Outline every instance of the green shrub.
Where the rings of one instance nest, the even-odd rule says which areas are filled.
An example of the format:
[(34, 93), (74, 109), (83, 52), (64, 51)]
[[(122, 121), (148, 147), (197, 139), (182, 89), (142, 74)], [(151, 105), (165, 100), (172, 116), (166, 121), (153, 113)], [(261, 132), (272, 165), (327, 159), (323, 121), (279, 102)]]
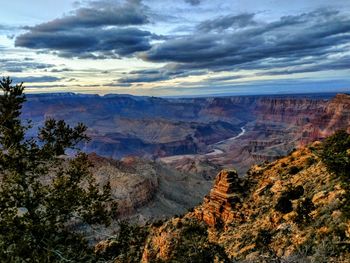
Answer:
[(136, 225), (132, 225), (124, 221), (120, 223), (120, 230), (117, 238), (111, 239), (107, 247), (102, 251), (98, 251), (97, 254), (100, 259), (106, 260), (113, 260), (113, 262), (126, 262), (124, 263), (133, 262), (140, 262), (142, 255), (146, 239), (149, 233), (149, 228), (145, 226), (141, 227)]
[(313, 165), (314, 163), (315, 165), (316, 159), (312, 157), (308, 157), (306, 161), (306, 165), (309, 166)]
[(90, 165), (87, 155), (79, 152), (73, 157), (66, 161), (59, 157), (69, 149), (77, 150), (76, 145), (88, 139), (85, 134), (86, 128), (83, 124), (79, 124), (75, 127), (71, 127), (62, 120), (58, 121), (51, 119), (47, 119), (35, 138), (27, 139), (26, 131), (31, 128), (29, 124), (23, 124), (20, 117), (23, 104), (26, 100), (22, 84), (12, 85), (11, 78), (5, 78), (0, 81), (0, 169), (1, 173), (0, 192), (0, 262), (95, 262), (96, 258), (86, 238), (77, 231), (78, 226), (83, 226), (87, 224), (108, 224), (113, 217), (116, 210), (110, 194), (110, 185), (100, 187), (96, 182), (90, 170)]
[(288, 173), (292, 175), (294, 175), (301, 171), (302, 169), (302, 168), (295, 166), (291, 166), (289, 169)]
[(344, 130), (340, 130), (333, 135), (326, 139), (323, 144), (321, 154), (322, 161), (326, 164), (327, 168), (330, 172), (342, 177), (343, 181), (350, 182), (350, 135)]
[(284, 167), (282, 168), (287, 167), (287, 164), (283, 162), (282, 164), (281, 162), (281, 167)]
[(255, 239), (255, 241), (257, 248), (261, 248), (263, 249), (267, 248), (270, 243), (271, 243), (272, 237), (271, 231), (264, 229), (263, 229), (259, 231)]
[(276, 205), (275, 206), (275, 210), (280, 212), (284, 214), (288, 213), (292, 211), (293, 211), (292, 203), (290, 199), (286, 196), (282, 195), (278, 200)]
[(293, 208), (291, 200), (293, 200), (297, 199), (303, 195), (304, 193), (304, 189), (302, 186), (298, 186), (294, 188), (292, 188), (290, 189), (282, 193), (282, 194), (278, 200), (276, 205), (275, 206), (275, 210), (285, 214), (293, 211)]
[(200, 223), (195, 220), (191, 220), (183, 223), (183, 227), (180, 235), (180, 239), (176, 246), (175, 245), (173, 256), (170, 262), (187, 262), (204, 263), (217, 262), (216, 259), (218, 259), (218, 262), (230, 262), (223, 248), (216, 244), (210, 242), (208, 238), (207, 229), (204, 223)]
[(295, 222), (300, 226), (301, 226), (306, 223), (309, 223), (311, 219), (310, 214), (315, 208), (314, 204), (313, 203), (310, 198), (306, 198), (300, 202), (299, 203), (296, 209), (297, 215), (295, 219)]
[(333, 135), (326, 139), (323, 144), (321, 149), (320, 156), (322, 160), (325, 164), (329, 172), (340, 178), (342, 182), (344, 188), (347, 192), (346, 199), (344, 204), (342, 210), (346, 217), (350, 217), (350, 161), (350, 135), (344, 130), (340, 130)]

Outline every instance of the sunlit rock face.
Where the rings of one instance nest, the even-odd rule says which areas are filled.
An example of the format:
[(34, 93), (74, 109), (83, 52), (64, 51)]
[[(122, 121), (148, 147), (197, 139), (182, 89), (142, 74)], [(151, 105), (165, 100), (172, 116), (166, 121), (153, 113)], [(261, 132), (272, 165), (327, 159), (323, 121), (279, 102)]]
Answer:
[(235, 217), (241, 215), (234, 213), (235, 208), (241, 205), (242, 201), (241, 195), (246, 190), (245, 180), (240, 178), (235, 170), (223, 170), (216, 177), (214, 186), (211, 191), (209, 195), (205, 197), (202, 207), (196, 211), (197, 218), (204, 221), (211, 226), (216, 226), (222, 224), (231, 220)]
[[(244, 179), (238, 176), (236, 170), (223, 170), (216, 176), (215, 183), (209, 195), (205, 197), (203, 203), (187, 214), (167, 220), (160, 225), (153, 226), (144, 250), (144, 262), (155, 262), (159, 259), (169, 262), (177, 245), (181, 242), (181, 234), (194, 219), (200, 224), (204, 223), (208, 229), (202, 234), (207, 236), (210, 241), (223, 247), (228, 256), (234, 261), (241, 262), (274, 262), (276, 258), (287, 261), (296, 258), (300, 262), (318, 262), (325, 259), (329, 262), (348, 262), (349, 256), (349, 250), (336, 250), (340, 243), (348, 244), (350, 236), (350, 223), (347, 213), (345, 200), (349, 193), (342, 178), (329, 171), (318, 154), (322, 147), (322, 143), (316, 142), (307, 147), (302, 148), (285, 157), (273, 162), (251, 167)], [(309, 249), (311, 245), (313, 251), (305, 255), (300, 253), (300, 249), (305, 247)], [(329, 250), (337, 252), (328, 255)]]

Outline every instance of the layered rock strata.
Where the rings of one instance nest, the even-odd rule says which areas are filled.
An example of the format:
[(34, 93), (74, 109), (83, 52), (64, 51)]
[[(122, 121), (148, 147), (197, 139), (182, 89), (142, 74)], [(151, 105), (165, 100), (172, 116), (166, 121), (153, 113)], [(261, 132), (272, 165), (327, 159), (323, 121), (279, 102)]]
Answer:
[(243, 216), (240, 214), (234, 213), (235, 208), (241, 205), (242, 201), (241, 197), (242, 193), (245, 189), (245, 182), (243, 179), (239, 178), (237, 172), (234, 170), (223, 170), (216, 177), (214, 186), (209, 195), (204, 198), (204, 202), (202, 207), (195, 211), (197, 218), (204, 221), (211, 226), (218, 226), (224, 222), (230, 221), (234, 218)]

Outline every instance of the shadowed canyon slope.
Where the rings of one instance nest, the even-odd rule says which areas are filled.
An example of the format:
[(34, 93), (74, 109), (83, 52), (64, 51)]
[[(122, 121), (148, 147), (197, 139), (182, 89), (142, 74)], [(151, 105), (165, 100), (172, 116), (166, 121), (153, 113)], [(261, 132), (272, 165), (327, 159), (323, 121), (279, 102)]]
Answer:
[[(138, 223), (143, 223), (150, 220), (167, 218), (176, 214), (181, 214), (185, 212), (190, 208), (200, 203), (203, 197), (209, 190), (213, 184), (198, 174), (191, 173), (183, 173), (176, 170), (163, 164), (134, 157), (126, 157), (119, 161), (101, 157), (94, 154), (90, 154), (89, 159), (93, 165), (92, 171), (98, 183), (102, 185), (110, 184), (112, 197), (117, 203), (119, 219), (128, 219)], [(196, 187), (196, 191), (191, 190)]]

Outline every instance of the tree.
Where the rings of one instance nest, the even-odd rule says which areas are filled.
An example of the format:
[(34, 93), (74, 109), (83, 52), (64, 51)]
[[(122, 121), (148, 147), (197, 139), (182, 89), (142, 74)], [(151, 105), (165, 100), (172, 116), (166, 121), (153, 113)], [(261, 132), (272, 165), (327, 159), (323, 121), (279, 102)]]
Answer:
[(342, 177), (342, 179), (350, 183), (350, 135), (344, 130), (340, 130), (335, 132), (332, 136), (328, 137), (323, 144), (321, 155), (321, 157), (330, 172)]
[(230, 261), (223, 247), (209, 241), (207, 230), (207, 228), (203, 222), (199, 222), (196, 220), (189, 220), (183, 224), (180, 235), (180, 239), (176, 245), (174, 249), (173, 256), (170, 262), (194, 262), (198, 263), (211, 262), (221, 262), (225, 263)]
[[(111, 198), (109, 185), (99, 186), (95, 181), (89, 169), (90, 167), (87, 156), (76, 148), (78, 143), (89, 140), (85, 133), (87, 128), (83, 124), (79, 124), (75, 127), (71, 127), (64, 122), (51, 119), (47, 119), (35, 138), (27, 138), (26, 133), (31, 128), (30, 122), (23, 124), (20, 118), (23, 103), (26, 101), (23, 84), (12, 85), (11, 78), (3, 78), (0, 82), (0, 88), (2, 92), (0, 96), (0, 262), (84, 262), (95, 261), (96, 259), (84, 236), (76, 231), (77, 227), (86, 224), (109, 224), (114, 215), (115, 205)], [(61, 158), (67, 149), (75, 149), (77, 152), (74, 158)]]
[(325, 164), (329, 172), (340, 178), (342, 183), (342, 186), (347, 193), (342, 207), (343, 214), (348, 218), (350, 218), (350, 134), (345, 130), (339, 130), (325, 140), (322, 147), (320, 156), (322, 160)]

